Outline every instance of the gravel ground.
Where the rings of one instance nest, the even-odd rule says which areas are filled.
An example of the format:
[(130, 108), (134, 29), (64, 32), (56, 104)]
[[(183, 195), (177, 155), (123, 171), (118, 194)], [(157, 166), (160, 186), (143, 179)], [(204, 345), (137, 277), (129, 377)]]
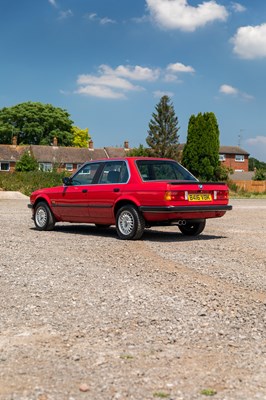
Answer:
[(233, 210), (220, 219), (208, 221), (204, 232), (197, 239), (185, 238), (175, 227), (148, 229), (140, 242), (119, 241), (114, 228), (99, 230), (92, 225), (58, 224), (53, 232), (40, 232), (34, 229), (27, 199), (2, 200), (0, 202), (0, 231), (1, 239), (0, 266), (0, 400), (112, 400), (146, 400), (163, 398), (175, 400), (188, 399), (206, 399), (206, 395), (214, 394), (214, 399), (243, 400), (266, 399), (266, 200), (232, 200)]

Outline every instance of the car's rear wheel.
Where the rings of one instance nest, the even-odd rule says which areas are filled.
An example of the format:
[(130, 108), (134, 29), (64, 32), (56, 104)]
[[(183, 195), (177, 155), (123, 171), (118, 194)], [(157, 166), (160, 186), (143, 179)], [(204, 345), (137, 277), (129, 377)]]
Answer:
[(180, 225), (178, 226), (180, 230), (184, 235), (191, 236), (195, 236), (200, 234), (204, 229), (206, 224), (206, 220), (204, 220), (199, 222), (187, 221), (185, 225)]
[(38, 230), (52, 230), (54, 227), (55, 223), (55, 219), (47, 203), (43, 202), (39, 202), (36, 206), (34, 210), (34, 217), (33, 217), (35, 225)]
[(117, 213), (116, 218), (116, 229), (119, 237), (124, 240), (136, 240), (141, 238), (143, 234), (145, 227), (145, 221), (143, 217), (136, 208), (132, 205), (127, 205), (120, 208)]

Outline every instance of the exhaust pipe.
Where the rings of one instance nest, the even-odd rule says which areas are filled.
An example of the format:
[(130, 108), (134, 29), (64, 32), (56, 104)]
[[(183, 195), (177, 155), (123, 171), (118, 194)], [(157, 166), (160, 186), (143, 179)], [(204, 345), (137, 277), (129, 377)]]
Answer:
[(182, 225), (186, 225), (186, 220), (178, 220), (176, 224), (180, 226)]

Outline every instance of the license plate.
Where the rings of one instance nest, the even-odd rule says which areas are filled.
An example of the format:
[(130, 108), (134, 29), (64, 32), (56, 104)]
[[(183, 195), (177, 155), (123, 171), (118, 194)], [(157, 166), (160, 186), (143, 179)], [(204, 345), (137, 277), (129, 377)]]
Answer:
[(212, 197), (211, 194), (188, 194), (188, 201), (196, 201), (194, 202), (201, 201), (212, 201)]

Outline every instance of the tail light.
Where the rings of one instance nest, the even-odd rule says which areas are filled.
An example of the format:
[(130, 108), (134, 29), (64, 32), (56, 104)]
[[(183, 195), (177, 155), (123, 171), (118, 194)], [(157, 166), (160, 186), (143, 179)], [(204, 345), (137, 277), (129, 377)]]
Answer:
[(228, 200), (229, 196), (229, 191), (227, 190), (221, 190), (219, 191), (214, 191), (214, 200)]
[(164, 200), (167, 201), (183, 201), (188, 199), (188, 192), (186, 191), (166, 191), (164, 196)]

